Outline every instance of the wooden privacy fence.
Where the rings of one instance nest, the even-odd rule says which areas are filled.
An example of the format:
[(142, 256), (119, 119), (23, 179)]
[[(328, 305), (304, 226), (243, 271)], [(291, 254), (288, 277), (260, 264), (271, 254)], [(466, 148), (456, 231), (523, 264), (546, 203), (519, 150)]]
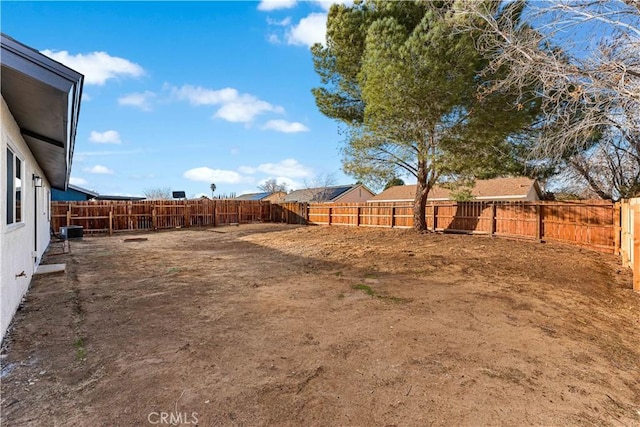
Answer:
[[(604, 201), (554, 202), (493, 202), (472, 201), (460, 202), (431, 203), (427, 205), (426, 220), (428, 228), (435, 231), (485, 234), (499, 236), (558, 241), (610, 253), (617, 253), (620, 242), (616, 235), (618, 221), (616, 217), (616, 207), (613, 203)], [(309, 204), (307, 213), (309, 224), (355, 226), (413, 228), (413, 205), (386, 203), (351, 204)]]
[[(57, 231), (61, 226), (74, 225), (82, 226), (85, 233), (110, 233), (123, 231), (150, 230), (197, 226), (213, 226), (267, 221), (294, 224), (318, 224), (352, 226), (413, 228), (413, 207), (408, 204), (379, 203), (341, 204), (272, 203), (257, 201), (220, 200), (197, 199), (196, 200), (52, 202), (51, 226)], [(443, 202), (429, 203), (425, 212), (428, 229), (439, 231), (487, 234), (498, 236), (560, 241), (610, 253), (617, 253), (622, 242), (623, 258), (632, 259), (633, 248), (625, 224), (629, 223), (632, 203), (617, 205), (603, 201), (557, 202)], [(621, 229), (620, 216), (624, 219)]]
[[(151, 230), (196, 226), (213, 226), (267, 221), (294, 224), (318, 224), (347, 226), (408, 228), (413, 227), (413, 206), (405, 203), (317, 204), (295, 203), (274, 204), (258, 201), (221, 200), (196, 199), (196, 200), (51, 202), (51, 226), (57, 232), (61, 226), (75, 225), (82, 226), (85, 233), (111, 233), (124, 231)], [(562, 242), (621, 256), (623, 265), (632, 268), (634, 273), (634, 290), (640, 291), (640, 198), (614, 203), (604, 201), (546, 202), (487, 202), (481, 201), (428, 203), (426, 210), (426, 223), (430, 230), (449, 232), (486, 234), (490, 235)]]
[(57, 232), (61, 226), (73, 225), (82, 226), (85, 233), (109, 233), (127, 231), (152, 230), (196, 226), (215, 226), (229, 224), (238, 224), (270, 220), (271, 209), (270, 202), (252, 201), (220, 200), (195, 199), (197, 200), (165, 200), (125, 201), (51, 202), (51, 226)]
[(278, 222), (290, 224), (307, 224), (308, 220), (308, 204), (304, 203), (280, 203), (278, 204), (272, 204), (271, 207), (270, 220), (273, 222)]
[(633, 289), (640, 293), (640, 198), (621, 200), (619, 205), (620, 221), (620, 253), (623, 266), (632, 268), (633, 272)]

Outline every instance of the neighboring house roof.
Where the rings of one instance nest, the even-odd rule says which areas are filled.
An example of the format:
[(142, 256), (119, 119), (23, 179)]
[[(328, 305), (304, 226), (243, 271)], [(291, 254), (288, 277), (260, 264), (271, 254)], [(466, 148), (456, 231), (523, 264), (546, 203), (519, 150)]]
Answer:
[(2, 33), (0, 37), (1, 52), (0, 56), (2, 81), (1, 88), (2, 96), (20, 129), (21, 134), (52, 187), (66, 191), (70, 174), (76, 134), (84, 76), (52, 59)]
[(360, 187), (364, 188), (372, 194), (374, 194), (361, 184), (357, 184), (353, 185), (347, 185), (323, 187), (311, 188), (292, 191), (285, 196), (283, 202), (297, 202), (301, 203), (322, 202), (333, 202)]
[(69, 184), (66, 191), (59, 190), (55, 188), (52, 188), (51, 193), (51, 197), (52, 201), (84, 201), (92, 199), (98, 195), (98, 193), (84, 188)]
[(259, 193), (251, 193), (243, 194), (239, 196), (235, 197), (235, 200), (256, 201), (262, 200), (263, 199), (271, 195), (273, 193), (269, 192), (263, 192)]
[(254, 201), (265, 201), (276, 202), (280, 201), (285, 197), (287, 193), (282, 191), (278, 192), (270, 192), (252, 193), (248, 193), (235, 197), (235, 200)]
[(94, 200), (98, 200), (107, 201), (109, 200), (114, 201), (137, 201), (146, 200), (146, 197), (129, 196), (107, 195), (99, 195), (94, 198)]
[(297, 202), (301, 203), (318, 202), (327, 202), (331, 201), (343, 193), (351, 189), (352, 185), (345, 185), (341, 186), (321, 187), (296, 190), (292, 191), (285, 196), (283, 202)]
[(80, 193), (86, 196), (86, 200), (113, 201), (135, 201), (146, 200), (146, 197), (111, 195), (101, 195), (98, 193), (69, 183), (67, 191), (54, 190), (52, 193), (52, 199), (59, 201), (76, 201), (79, 199), (72, 198), (64, 199), (65, 193), (72, 195)]
[[(517, 177), (515, 178), (498, 178), (486, 180), (477, 180), (474, 187), (470, 189), (473, 197), (477, 200), (526, 200), (533, 187), (538, 197), (541, 195), (541, 190), (537, 180), (524, 177)], [(413, 201), (415, 197), (416, 185), (393, 186), (378, 195), (368, 200), (368, 202), (386, 202)], [(430, 192), (428, 198), (429, 201), (436, 201), (451, 200), (451, 190), (436, 185)]]
[(68, 184), (68, 189), (83, 193), (87, 195), (91, 198), (99, 196), (97, 192), (90, 190), (71, 184)]

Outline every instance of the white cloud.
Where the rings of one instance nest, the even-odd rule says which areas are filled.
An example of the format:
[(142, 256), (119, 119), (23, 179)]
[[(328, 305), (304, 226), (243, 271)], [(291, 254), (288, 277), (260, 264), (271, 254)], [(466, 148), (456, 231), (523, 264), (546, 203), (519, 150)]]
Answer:
[(74, 176), (70, 177), (69, 182), (70, 184), (80, 186), (87, 185), (88, 183), (88, 181), (86, 179), (78, 177), (72, 177)]
[(272, 19), (268, 17), (267, 19), (267, 23), (270, 27), (270, 31), (267, 36), (267, 41), (272, 44), (283, 44), (285, 36), (285, 32), (291, 27), (291, 17), (287, 17), (281, 20)]
[(281, 20), (273, 19), (268, 16), (267, 21), (270, 30), (267, 34), (267, 41), (272, 44), (280, 44), (285, 42), (290, 45), (294, 45), (310, 47), (315, 43), (320, 43), (324, 45), (326, 42), (326, 31), (327, 13), (333, 4), (342, 4), (348, 6), (353, 5), (353, 0), (342, 0), (338, 1), (330, 0), (317, 0), (308, 2), (322, 9), (323, 11), (310, 14), (302, 19), (296, 24), (292, 24), (291, 17), (287, 17)]
[(291, 133), (306, 132), (310, 130), (304, 124), (297, 122), (289, 122), (285, 120), (271, 120), (266, 122), (262, 129), (267, 130), (272, 130), (285, 133)]
[(190, 180), (195, 181), (220, 184), (218, 183), (226, 183), (233, 184), (251, 181), (251, 180), (234, 171), (217, 169), (213, 169), (206, 167), (200, 167), (187, 170), (183, 175), (186, 178)]
[(114, 174), (114, 171), (104, 166), (100, 165), (95, 165), (94, 167), (82, 169), (86, 172), (94, 174)]
[(280, 9), (286, 9), (291, 8), (295, 6), (297, 2), (296, 0), (262, 0), (258, 6), (258, 10), (264, 11), (268, 11)]
[(287, 26), (291, 24), (291, 17), (287, 17), (281, 20), (272, 19), (268, 17), (267, 20), (267, 24), (269, 25), (282, 26)]
[(103, 132), (91, 131), (89, 139), (91, 142), (105, 144), (120, 144), (121, 140), (120, 136), (118, 132), (114, 130), (110, 130)]
[(353, 4), (353, 1), (349, 0), (338, 1), (326, 0), (315, 0), (313, 2), (325, 10), (329, 10), (332, 4), (343, 4), (349, 6)]
[(267, 41), (272, 44), (281, 44), (282, 42), (280, 38), (277, 34), (269, 34), (267, 37)]
[(287, 43), (293, 45), (297, 45), (310, 47), (315, 43), (320, 43), (325, 44), (326, 34), (326, 29), (327, 13), (311, 13), (306, 17), (301, 19), (299, 23), (291, 27), (287, 34)]
[(280, 106), (274, 105), (269, 103), (249, 94), (242, 94), (233, 88), (227, 88), (215, 90), (187, 85), (177, 88), (171, 88), (172, 93), (177, 99), (186, 100), (193, 105), (219, 105), (220, 107), (212, 117), (219, 118), (232, 122), (237, 122), (248, 123), (253, 121), (256, 116), (267, 112), (271, 112), (280, 114), (284, 113), (284, 109)]
[(173, 95), (182, 100), (187, 100), (193, 105), (199, 106), (202, 105), (217, 105), (232, 101), (238, 98), (239, 94), (237, 90), (232, 88), (226, 88), (218, 90), (214, 90), (188, 85), (184, 85), (180, 88), (171, 87)]
[(123, 58), (112, 56), (105, 52), (93, 52), (86, 54), (79, 54), (73, 55), (66, 51), (53, 51), (48, 49), (41, 51), (41, 53), (83, 74), (85, 77), (84, 83), (89, 85), (93, 84), (98, 85), (104, 85), (107, 80), (119, 77), (138, 77), (144, 75), (144, 69), (139, 65)]
[(265, 101), (259, 99), (251, 95), (243, 95), (232, 102), (225, 103), (214, 115), (214, 117), (223, 119), (232, 122), (238, 122), (247, 123), (252, 121), (256, 116), (267, 112), (284, 113), (284, 109), (282, 107), (273, 105)]
[(83, 91), (82, 95), (81, 96), (81, 101), (84, 102), (91, 101), (92, 99), (92, 97), (87, 93)]
[(310, 168), (306, 167), (293, 158), (289, 158), (277, 163), (265, 163), (261, 164), (256, 167), (246, 166), (241, 166), (237, 170), (246, 175), (251, 175), (260, 172), (274, 176), (290, 178), (300, 178), (311, 177), (313, 174)]
[(245, 166), (240, 166), (238, 169), (239, 172), (244, 174), (251, 175), (256, 173), (257, 169), (253, 167)]
[(277, 163), (266, 163), (259, 165), (256, 169), (261, 172), (272, 175), (291, 178), (297, 178), (312, 177), (312, 171), (308, 168), (301, 164), (297, 160), (290, 158)]
[(148, 91), (144, 91), (146, 92), (128, 94), (121, 97), (118, 100), (119, 105), (131, 106), (139, 108), (143, 111), (151, 111), (151, 102), (156, 96), (155, 92)]
[(278, 35), (272, 33), (267, 36), (267, 41), (272, 44), (281, 44), (282, 42), (282, 41)]

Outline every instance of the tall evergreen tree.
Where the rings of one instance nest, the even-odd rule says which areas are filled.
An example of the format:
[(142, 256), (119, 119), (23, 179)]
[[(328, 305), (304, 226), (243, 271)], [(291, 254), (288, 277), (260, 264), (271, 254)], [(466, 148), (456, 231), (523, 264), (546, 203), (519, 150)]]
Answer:
[(386, 183), (383, 189), (384, 190), (386, 190), (392, 187), (397, 186), (404, 186), (405, 184), (404, 180), (401, 180), (403, 179), (397, 177), (393, 177)]
[(343, 165), (346, 172), (378, 185), (402, 173), (415, 176), (417, 183), (414, 208), (414, 227), (419, 230), (426, 230), (425, 208), (429, 192), (439, 180), (461, 174), (483, 177), (522, 172), (522, 163), (518, 161), (518, 154), (522, 147), (513, 136), (527, 126), (537, 114), (537, 99), (525, 103), (510, 94), (496, 91), (478, 97), (479, 91), (489, 86), (491, 76), (480, 76), (488, 59), (476, 50), (472, 33), (462, 33), (456, 30), (456, 21), (463, 18), (454, 1), (403, 1), (369, 0), (355, 2), (353, 6), (335, 5), (330, 9), (327, 25), (327, 47), (318, 44), (312, 47), (315, 69), (321, 78), (322, 86), (313, 90), (317, 105), (322, 113), (346, 125), (346, 143), (343, 149)]

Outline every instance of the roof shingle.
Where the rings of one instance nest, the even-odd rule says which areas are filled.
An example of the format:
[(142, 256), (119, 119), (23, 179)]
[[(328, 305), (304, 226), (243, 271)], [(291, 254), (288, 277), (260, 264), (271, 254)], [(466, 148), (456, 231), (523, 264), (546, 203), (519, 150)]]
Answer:
[(341, 186), (323, 187), (296, 190), (291, 192), (284, 197), (284, 202), (296, 202), (300, 203), (323, 202), (328, 202), (333, 200), (349, 190), (354, 186), (352, 185), (345, 185)]
[(251, 193), (243, 194), (239, 196), (235, 197), (235, 200), (256, 201), (262, 200), (272, 194), (271, 192), (263, 192), (259, 193)]
[[(472, 196), (477, 199), (498, 199), (525, 200), (532, 187), (536, 184), (536, 180), (525, 177), (518, 177), (514, 178), (497, 178), (485, 180), (477, 180), (474, 187), (471, 190)], [(369, 200), (369, 202), (413, 201), (415, 197), (416, 185), (393, 186)], [(436, 185), (430, 192), (428, 198), (430, 200), (451, 200), (451, 190)]]

